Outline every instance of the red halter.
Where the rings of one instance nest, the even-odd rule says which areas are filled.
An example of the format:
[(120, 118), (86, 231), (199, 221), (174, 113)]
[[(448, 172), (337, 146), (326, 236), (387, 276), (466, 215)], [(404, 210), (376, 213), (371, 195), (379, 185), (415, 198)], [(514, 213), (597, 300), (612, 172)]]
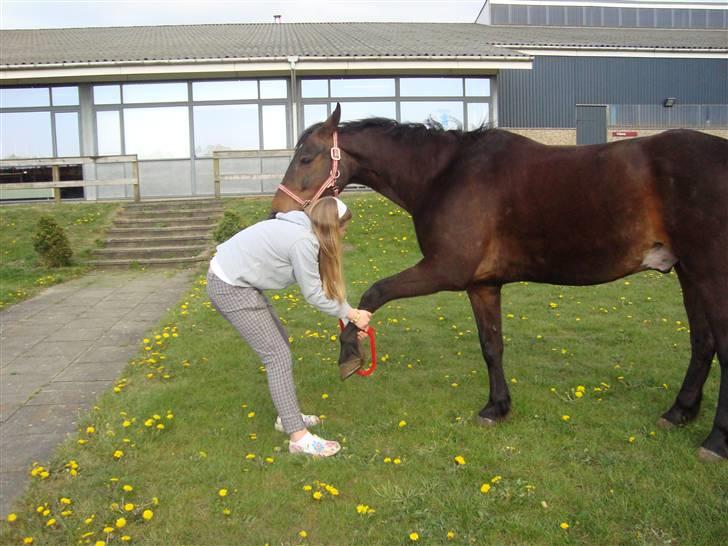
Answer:
[(329, 176), (324, 182), (313, 197), (308, 200), (304, 200), (297, 196), (290, 190), (281, 184), (277, 188), (282, 191), (290, 197), (303, 208), (318, 200), (327, 189), (333, 188), (334, 196), (338, 196), (339, 192), (336, 182), (340, 175), (338, 168), (338, 164), (341, 158), (341, 151), (338, 145), (338, 135), (336, 131), (333, 132), (333, 145), (330, 150), (330, 154), (332, 159), (332, 168)]

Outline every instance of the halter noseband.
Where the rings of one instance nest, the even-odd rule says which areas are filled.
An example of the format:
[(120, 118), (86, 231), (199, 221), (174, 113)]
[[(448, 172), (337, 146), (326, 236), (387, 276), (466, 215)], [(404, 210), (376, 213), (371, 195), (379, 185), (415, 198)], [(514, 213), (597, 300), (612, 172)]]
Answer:
[(279, 184), (278, 189), (285, 193), (303, 208), (318, 200), (327, 189), (333, 188), (334, 196), (338, 196), (339, 192), (336, 182), (340, 175), (340, 171), (338, 169), (338, 165), (341, 158), (341, 151), (338, 145), (338, 136), (337, 131), (333, 131), (333, 145), (330, 150), (330, 154), (332, 161), (332, 168), (329, 176), (323, 183), (314, 196), (308, 200), (304, 200), (297, 196), (290, 190), (281, 184)]

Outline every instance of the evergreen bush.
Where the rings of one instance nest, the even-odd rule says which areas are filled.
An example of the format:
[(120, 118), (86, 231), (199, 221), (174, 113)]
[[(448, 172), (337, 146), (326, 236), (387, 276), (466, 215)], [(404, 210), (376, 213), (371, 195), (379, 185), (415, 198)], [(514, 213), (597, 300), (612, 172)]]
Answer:
[(43, 215), (38, 220), (35, 231), (33, 235), (33, 244), (34, 248), (38, 254), (42, 264), (48, 267), (60, 267), (70, 265), (73, 254), (70, 244), (64, 229), (49, 215)]
[(232, 211), (225, 211), (224, 214), (213, 233), (213, 237), (216, 242), (221, 243), (238, 233), (242, 228), (242, 219), (238, 214)]

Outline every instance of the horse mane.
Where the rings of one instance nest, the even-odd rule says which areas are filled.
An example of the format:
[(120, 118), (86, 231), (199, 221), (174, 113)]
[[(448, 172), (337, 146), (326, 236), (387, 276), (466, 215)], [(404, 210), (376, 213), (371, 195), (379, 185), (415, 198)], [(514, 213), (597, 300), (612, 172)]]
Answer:
[[(446, 129), (437, 121), (430, 119), (423, 123), (401, 123), (388, 118), (372, 117), (344, 122), (339, 125), (339, 133), (357, 132), (370, 129), (378, 130), (385, 135), (397, 140), (405, 138), (414, 145), (420, 142), (431, 140), (434, 136), (445, 135), (454, 136), (458, 139), (470, 140), (480, 138), (490, 131), (496, 130), (490, 122), (470, 131), (459, 129)], [(323, 121), (310, 126), (303, 132), (296, 145), (297, 150), (308, 136), (324, 125)]]

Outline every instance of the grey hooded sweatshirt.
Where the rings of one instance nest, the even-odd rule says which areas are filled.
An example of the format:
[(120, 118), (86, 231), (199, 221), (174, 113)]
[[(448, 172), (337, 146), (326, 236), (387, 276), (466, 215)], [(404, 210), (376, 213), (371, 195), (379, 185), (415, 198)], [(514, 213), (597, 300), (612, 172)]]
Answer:
[(311, 228), (310, 218), (302, 210), (284, 213), (278, 213), (274, 219), (259, 222), (241, 231), (217, 247), (217, 253), (213, 259), (226, 278), (224, 280), (236, 286), (256, 288), (260, 290), (273, 289), (283, 289), (297, 282), (306, 301), (324, 313), (340, 318), (345, 319), (351, 308), (347, 302), (340, 303), (327, 297), (324, 291), (319, 271), (319, 243)]

